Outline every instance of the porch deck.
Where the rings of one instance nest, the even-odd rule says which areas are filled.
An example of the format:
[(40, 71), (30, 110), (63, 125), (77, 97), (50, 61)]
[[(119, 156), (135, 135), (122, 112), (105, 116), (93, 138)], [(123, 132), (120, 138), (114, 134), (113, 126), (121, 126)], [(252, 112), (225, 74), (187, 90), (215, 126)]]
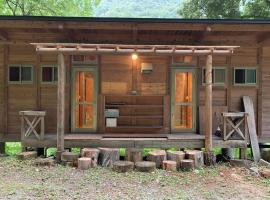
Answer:
[[(64, 139), (65, 144), (65, 148), (78, 147), (92, 147), (125, 148), (165, 148), (170, 148), (174, 147), (183, 148), (205, 148), (205, 136), (200, 134), (192, 133), (184, 133), (162, 134), (114, 134), (80, 133), (66, 133)], [(54, 134), (45, 134), (44, 139), (42, 140), (38, 140), (34, 137), (25, 138), (22, 142), (24, 146), (41, 147), (57, 147), (57, 137), (56, 133)], [(243, 148), (247, 145), (245, 141), (241, 140), (229, 140), (225, 141), (221, 138), (213, 135), (213, 146), (223, 148), (229, 147), (234, 148)]]

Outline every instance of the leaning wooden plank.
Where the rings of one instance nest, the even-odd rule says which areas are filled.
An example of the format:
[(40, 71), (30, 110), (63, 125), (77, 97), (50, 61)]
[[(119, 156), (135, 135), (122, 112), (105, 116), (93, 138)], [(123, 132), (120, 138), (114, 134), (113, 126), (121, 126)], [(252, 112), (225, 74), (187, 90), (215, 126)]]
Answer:
[(246, 112), (248, 113), (247, 120), (248, 130), (250, 138), (250, 142), (251, 144), (254, 161), (257, 162), (260, 160), (261, 156), (260, 157), (260, 152), (257, 135), (256, 128), (254, 113), (253, 103), (251, 98), (248, 96), (243, 96), (243, 99), (245, 111)]

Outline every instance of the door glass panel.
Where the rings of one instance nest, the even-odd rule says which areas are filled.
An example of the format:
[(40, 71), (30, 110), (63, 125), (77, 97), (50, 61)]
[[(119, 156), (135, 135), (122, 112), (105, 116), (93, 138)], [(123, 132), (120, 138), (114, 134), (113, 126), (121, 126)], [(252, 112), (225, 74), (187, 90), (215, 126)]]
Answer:
[(175, 83), (174, 100), (174, 108), (173, 113), (174, 111), (174, 117), (173, 121), (174, 127), (172, 128), (179, 129), (192, 129), (193, 127), (193, 77), (193, 73), (191, 72), (176, 72), (175, 75), (175, 80), (174, 85)]
[(94, 76), (93, 72), (85, 71), (80, 71), (75, 73), (75, 85), (76, 83), (75, 90), (75, 100), (76, 104), (75, 111), (75, 123), (76, 127), (74, 128), (94, 128), (94, 111), (95, 107), (94, 96)]

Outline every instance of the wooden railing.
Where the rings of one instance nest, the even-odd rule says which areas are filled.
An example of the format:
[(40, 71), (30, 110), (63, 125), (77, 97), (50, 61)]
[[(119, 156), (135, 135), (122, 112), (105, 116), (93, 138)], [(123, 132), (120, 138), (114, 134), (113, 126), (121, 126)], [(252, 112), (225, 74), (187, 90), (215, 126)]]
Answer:
[(46, 112), (44, 111), (20, 111), (19, 114), (21, 118), (21, 139), (23, 140), (28, 137), (32, 134), (34, 134), (38, 140), (43, 140), (44, 138), (44, 118), (46, 114)]
[(248, 114), (244, 112), (224, 112), (222, 113), (223, 121), (223, 138), (225, 141), (230, 139), (233, 135), (233, 134), (237, 134), (242, 140), (246, 140), (248, 139), (247, 118)]

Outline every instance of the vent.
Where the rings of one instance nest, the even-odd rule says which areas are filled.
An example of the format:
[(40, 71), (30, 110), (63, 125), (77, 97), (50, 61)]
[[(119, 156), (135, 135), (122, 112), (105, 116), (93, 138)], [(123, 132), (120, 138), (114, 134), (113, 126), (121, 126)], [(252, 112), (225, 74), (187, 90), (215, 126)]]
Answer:
[(153, 69), (153, 67), (152, 63), (142, 63), (141, 66), (141, 73), (144, 74), (148, 74), (152, 73)]

